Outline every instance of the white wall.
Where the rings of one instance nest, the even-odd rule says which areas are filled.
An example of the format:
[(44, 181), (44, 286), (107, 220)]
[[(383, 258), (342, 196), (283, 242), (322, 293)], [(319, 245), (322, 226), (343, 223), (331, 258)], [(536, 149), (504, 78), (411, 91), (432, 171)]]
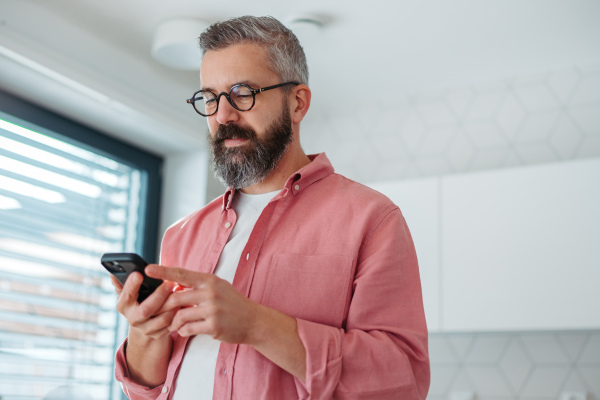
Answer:
[(207, 171), (208, 167), (208, 151), (192, 151), (187, 153), (177, 153), (166, 156), (163, 168), (163, 186), (161, 204), (161, 212), (159, 228), (159, 237), (161, 238), (167, 228), (180, 219), (202, 207), (206, 204)]

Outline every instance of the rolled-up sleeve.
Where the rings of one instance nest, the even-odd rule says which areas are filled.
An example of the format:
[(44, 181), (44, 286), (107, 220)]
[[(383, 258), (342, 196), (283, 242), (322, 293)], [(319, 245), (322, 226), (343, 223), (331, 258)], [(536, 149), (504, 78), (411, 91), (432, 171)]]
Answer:
[(295, 379), (299, 397), (303, 399), (378, 399), (425, 399), (429, 390), (430, 376), (427, 330), (424, 313), (417, 257), (409, 230), (397, 207), (384, 216), (364, 241), (359, 254), (345, 329), (341, 329), (304, 320), (298, 319), (298, 332), (307, 354), (306, 382)]
[(125, 350), (127, 341), (125, 340), (116, 352), (115, 361), (115, 377), (121, 384), (124, 392), (128, 399), (133, 400), (141, 400), (156, 399), (161, 393), (162, 385), (152, 388), (138, 384), (131, 379), (130, 376), (125, 355)]

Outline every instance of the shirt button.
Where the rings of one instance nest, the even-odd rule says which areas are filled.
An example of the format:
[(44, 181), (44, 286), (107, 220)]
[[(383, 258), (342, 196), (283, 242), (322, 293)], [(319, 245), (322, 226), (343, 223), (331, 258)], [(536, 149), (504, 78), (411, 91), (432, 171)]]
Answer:
[(227, 222), (224, 224), (225, 228), (230, 228), (231, 227), (231, 223), (229, 222)]
[(226, 368), (223, 368), (222, 373), (224, 375), (226, 375), (226, 371), (227, 373)]
[(168, 390), (168, 386), (163, 386), (162, 391), (163, 394), (168, 392), (169, 388)]
[(246, 260), (249, 260), (249, 253), (247, 253)]
[(300, 186), (296, 184), (294, 187), (294, 188), (297, 192), (300, 188)]

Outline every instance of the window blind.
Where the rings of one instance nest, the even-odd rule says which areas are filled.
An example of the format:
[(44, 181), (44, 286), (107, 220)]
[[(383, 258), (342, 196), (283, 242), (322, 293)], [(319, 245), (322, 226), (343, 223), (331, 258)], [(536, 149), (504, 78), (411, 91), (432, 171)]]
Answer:
[(104, 252), (140, 251), (140, 214), (147, 178), (144, 171), (118, 161), (103, 153), (95, 152), (68, 139), (4, 113), (0, 113), (0, 400), (65, 398), (107, 400), (120, 398), (120, 388), (113, 379), (114, 353), (124, 334), (125, 325), (115, 309), (117, 299), (108, 274), (98, 261)]

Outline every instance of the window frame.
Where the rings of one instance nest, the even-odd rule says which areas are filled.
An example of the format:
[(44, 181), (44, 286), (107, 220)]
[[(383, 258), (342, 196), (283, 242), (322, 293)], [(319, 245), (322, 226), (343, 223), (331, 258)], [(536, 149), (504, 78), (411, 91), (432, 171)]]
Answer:
[[(101, 155), (104, 155), (117, 161), (143, 171), (146, 186), (140, 197), (146, 200), (139, 204), (140, 214), (136, 235), (142, 239), (139, 243), (140, 255), (150, 263), (159, 259), (159, 225), (162, 183), (162, 171), (164, 160), (162, 156), (149, 152), (61, 115), (0, 89), (0, 111), (42, 128), (59, 134), (61, 140)], [(115, 332), (115, 351), (120, 344), (119, 341), (124, 333), (123, 328), (124, 319), (119, 316)], [(118, 383), (113, 378), (110, 393), (115, 394), (113, 386)], [(127, 399), (122, 392), (121, 399)]]
[(149, 152), (79, 123), (8, 93), (0, 90), (0, 111), (4, 112), (64, 136), (65, 140), (70, 139), (77, 145), (110, 157), (114, 157), (117, 161), (143, 170), (147, 175), (147, 189), (145, 194), (146, 202), (140, 205), (142, 211), (140, 220), (144, 221), (137, 234), (144, 238), (142, 245), (141, 256), (150, 262), (158, 259), (160, 204), (161, 198), (163, 157)]

